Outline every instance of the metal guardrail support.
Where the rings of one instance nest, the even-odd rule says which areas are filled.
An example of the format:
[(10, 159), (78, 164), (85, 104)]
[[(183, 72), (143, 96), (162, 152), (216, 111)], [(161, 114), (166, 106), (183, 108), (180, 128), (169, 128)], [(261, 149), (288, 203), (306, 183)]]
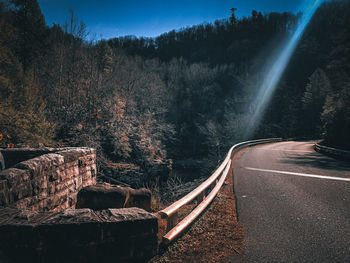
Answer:
[[(227, 176), (232, 169), (231, 163), (231, 159), (236, 152), (242, 148), (264, 143), (283, 141), (281, 138), (274, 138), (272, 139), (266, 139), (243, 142), (232, 146), (226, 156), (225, 160), (221, 164), (209, 178), (191, 192), (179, 200), (175, 202), (168, 207), (158, 212), (160, 213), (162, 219), (166, 219), (167, 223), (167, 233), (163, 237), (163, 243), (169, 243), (177, 237), (198, 217), (213, 200), (221, 188)], [(178, 209), (196, 199), (197, 205), (185, 218), (178, 223)], [(205, 197), (205, 193), (208, 188), (212, 191)]]
[(167, 218), (167, 232), (169, 232), (176, 224), (177, 226), (178, 220), (178, 213), (176, 212), (172, 214), (168, 217)]
[(205, 197), (205, 193), (203, 192), (201, 192), (197, 197), (196, 201), (197, 201), (198, 204), (202, 202), (203, 201)]

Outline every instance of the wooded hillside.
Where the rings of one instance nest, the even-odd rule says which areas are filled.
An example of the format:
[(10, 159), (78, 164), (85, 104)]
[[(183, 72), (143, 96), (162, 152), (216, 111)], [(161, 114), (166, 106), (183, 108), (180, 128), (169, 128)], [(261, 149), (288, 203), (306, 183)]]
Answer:
[[(273, 56), (296, 25), (299, 15), (288, 13), (274, 13), (266, 14), (253, 10), (250, 17), (237, 19), (233, 8), (231, 17), (211, 24), (204, 24), (166, 33), (154, 39), (129, 36), (99, 41), (88, 41), (86, 27), (71, 12), (65, 25), (48, 26), (36, 0), (12, 0), (0, 2), (0, 130), (1, 136), (0, 147), (28, 145), (62, 145), (95, 147), (104, 159), (135, 163), (151, 174), (154, 166), (169, 166), (171, 161), (190, 158), (207, 160), (204, 170), (212, 169), (223, 156), (230, 146), (244, 138), (244, 129), (250, 116), (258, 85)], [(282, 79), (263, 119), (253, 137), (285, 137), (324, 138), (329, 145), (350, 149), (350, 0), (325, 2), (315, 14)]]

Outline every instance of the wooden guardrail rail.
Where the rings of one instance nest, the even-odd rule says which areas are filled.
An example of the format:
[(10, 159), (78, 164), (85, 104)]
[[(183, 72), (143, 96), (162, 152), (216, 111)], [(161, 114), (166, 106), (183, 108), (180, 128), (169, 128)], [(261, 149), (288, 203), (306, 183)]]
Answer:
[[(167, 244), (174, 240), (177, 237), (202, 213), (215, 197), (221, 188), (231, 168), (231, 161), (233, 154), (237, 152), (237, 150), (254, 145), (265, 143), (282, 141), (282, 138), (273, 138), (271, 139), (265, 139), (243, 142), (232, 146), (228, 152), (225, 159), (210, 177), (191, 192), (185, 196), (159, 212), (162, 218), (166, 220), (167, 224), (167, 232), (163, 237), (163, 243)], [(194, 200), (195, 198), (197, 202), (197, 205), (185, 218), (178, 222), (178, 211), (180, 208)], [(207, 188), (211, 190), (209, 194), (205, 196)]]

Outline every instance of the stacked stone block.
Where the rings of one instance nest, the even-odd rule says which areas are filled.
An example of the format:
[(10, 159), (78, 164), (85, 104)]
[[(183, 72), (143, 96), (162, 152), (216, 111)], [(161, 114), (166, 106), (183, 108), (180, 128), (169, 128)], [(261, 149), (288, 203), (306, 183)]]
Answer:
[(157, 240), (158, 222), (155, 216), (139, 208), (111, 209), (96, 211), (88, 209), (68, 209), (59, 213), (27, 211), (8, 208), (2, 208), (0, 212), (0, 262), (54, 262), (144, 262), (157, 253)]
[[(20, 209), (25, 209), (35, 211), (59, 211), (69, 208), (75, 208), (77, 198), (77, 194), (83, 187), (96, 184), (96, 153), (94, 149), (88, 148), (63, 148), (59, 149), (50, 149), (30, 151), (26, 150), (22, 152), (18, 150), (3, 152), (6, 165), (12, 162), (13, 166), (0, 172), (0, 206), (7, 207), (14, 207)], [(46, 154), (14, 164), (13, 161), (9, 156), (17, 156), (16, 159), (21, 161), (27, 155), (31, 156), (46, 152)]]
[(96, 153), (94, 149), (86, 148), (62, 148), (58, 149), (46, 148), (44, 149), (10, 149), (2, 150), (7, 169), (0, 171), (0, 262), (53, 262), (144, 262), (157, 253), (158, 245), (157, 241), (158, 223), (157, 218), (151, 214), (139, 208), (109, 209), (95, 211), (88, 209), (75, 209), (78, 192), (84, 187), (96, 184)]

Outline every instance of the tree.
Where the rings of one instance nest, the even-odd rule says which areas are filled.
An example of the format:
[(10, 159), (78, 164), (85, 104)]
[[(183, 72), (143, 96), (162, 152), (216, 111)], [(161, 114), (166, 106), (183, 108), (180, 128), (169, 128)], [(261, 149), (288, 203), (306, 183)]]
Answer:
[(10, 2), (14, 5), (15, 9), (14, 25), (17, 30), (17, 34), (19, 35), (18, 42), (16, 48), (16, 54), (19, 58), (21, 63), (22, 63), (24, 72), (25, 72), (32, 66), (33, 62), (38, 62), (43, 56), (43, 52), (46, 51), (47, 30), (44, 18), (37, 0), (11, 0)]
[(340, 93), (333, 95), (328, 95), (325, 103), (321, 117), (322, 122), (325, 141), (326, 144), (332, 146), (349, 150), (350, 148), (350, 82), (346, 82)]
[(320, 136), (321, 130), (321, 121), (320, 116), (322, 112), (322, 108), (325, 102), (327, 94), (331, 91), (331, 85), (329, 80), (326, 74), (323, 70), (318, 68), (310, 77), (303, 96), (302, 99), (304, 114), (304, 119), (305, 131), (307, 136), (316, 137)]
[(52, 144), (51, 140), (54, 135), (54, 124), (47, 122), (44, 112), (45, 108), (45, 104), (38, 95), (38, 88), (32, 73), (28, 72), (24, 76), (21, 65), (8, 49), (0, 46), (0, 91), (4, 96), (0, 96), (0, 133), (10, 135), (14, 143), (25, 143), (31, 145), (38, 145), (38, 143), (44, 143), (48, 145)]
[(230, 21), (231, 25), (235, 25), (237, 23), (237, 19), (235, 13), (237, 10), (237, 8), (231, 8), (231, 14)]

